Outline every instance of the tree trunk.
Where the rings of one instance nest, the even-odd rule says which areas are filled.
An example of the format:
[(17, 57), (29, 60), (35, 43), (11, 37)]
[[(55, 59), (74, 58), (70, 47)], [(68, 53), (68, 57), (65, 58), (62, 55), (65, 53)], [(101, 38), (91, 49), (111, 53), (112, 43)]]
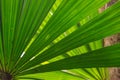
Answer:
[[(104, 46), (109, 46), (117, 43), (120, 42), (120, 34), (115, 34), (117, 35), (114, 35), (110, 37), (105, 38), (104, 41)], [(114, 68), (109, 68), (109, 72), (110, 80), (120, 80), (120, 68), (112, 67)]]
[[(107, 47), (105, 46), (110, 46), (119, 42), (120, 42), (120, 34), (116, 34), (116, 35), (111, 36), (104, 39), (104, 46)], [(110, 80), (120, 80), (120, 68), (113, 67), (115, 68), (109, 68), (109, 72)], [(107, 8), (116, 2), (118, 1), (116, 0), (112, 0), (100, 9), (99, 10), (100, 14), (102, 12)]]

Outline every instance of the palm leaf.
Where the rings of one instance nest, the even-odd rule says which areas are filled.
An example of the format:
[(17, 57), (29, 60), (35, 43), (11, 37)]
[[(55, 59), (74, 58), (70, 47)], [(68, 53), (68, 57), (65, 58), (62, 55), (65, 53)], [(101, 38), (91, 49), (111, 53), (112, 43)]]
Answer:
[[(114, 15), (117, 14), (119, 15), (119, 10), (116, 8), (119, 8), (119, 5), (114, 5), (113, 7), (109, 9), (105, 12), (102, 14), (99, 15), (101, 16), (96, 17), (89, 22), (84, 25), (80, 28), (75, 31), (60, 41), (51, 47), (46, 50), (42, 53), (38, 55), (38, 56), (31, 60), (27, 63), (24, 65), (23, 69), (27, 69), (33, 66), (34, 64), (34, 66), (40, 64), (42, 62), (46, 61), (50, 59), (66, 52), (73, 49), (86, 44), (96, 40), (98, 40), (107, 36), (111, 34), (116, 33), (120, 31), (120, 28), (118, 27), (119, 23), (120, 20), (119, 20), (119, 16), (116, 16)], [(110, 24), (106, 25), (106, 21), (107, 22), (109, 21)], [(92, 24), (95, 23), (97, 24)], [(107, 32), (105, 31), (108, 30)], [(114, 12), (115, 9), (115, 13)], [(116, 19), (117, 17), (118, 19)], [(105, 16), (106, 15), (108, 16)], [(117, 20), (114, 20), (115, 19)], [(103, 25), (100, 25), (101, 24)], [(75, 43), (77, 44), (74, 44)], [(67, 45), (64, 45), (65, 44)], [(27, 56), (27, 53), (26, 54)]]
[[(44, 0), (0, 0), (0, 74), (10, 74), (8, 75), (15, 79), (25, 80), (29, 79), (33, 80), (56, 80), (59, 76), (59, 80), (84, 80), (88, 79), (93, 80), (103, 80), (108, 78), (108, 73), (107, 69), (99, 67), (109, 67), (120, 66), (119, 61), (119, 55), (120, 49), (119, 51), (120, 46), (119, 44), (112, 46), (103, 48), (102, 40), (106, 37), (120, 32), (119, 24), (120, 18), (119, 11), (120, 6), (120, 2), (118, 2), (100, 14), (98, 13), (98, 9), (108, 2), (109, 0), (71, 0), (50, 0), (52, 1)], [(48, 72), (52, 70), (54, 72)]]

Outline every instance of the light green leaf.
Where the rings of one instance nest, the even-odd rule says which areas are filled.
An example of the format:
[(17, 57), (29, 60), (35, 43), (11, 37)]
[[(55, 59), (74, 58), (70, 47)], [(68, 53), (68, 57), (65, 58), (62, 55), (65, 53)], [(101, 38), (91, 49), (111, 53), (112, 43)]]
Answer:
[[(60, 5), (51, 18), (47, 23), (43, 30), (42, 31), (36, 39), (31, 45), (26, 52), (26, 54), (21, 58), (19, 62), (15, 68), (16, 69), (17, 69), (28, 61), (33, 57), (40, 51), (44, 48), (49, 44), (56, 38), (61, 34), (71, 27), (72, 26), (76, 24), (85, 17), (97, 10), (98, 10), (98, 8), (104, 4), (107, 0), (103, 1), (105, 0), (96, 1), (98, 0), (83, 0), (85, 1), (77, 0), (78, 1), (73, 0), (67, 1), (69, 0), (64, 0)], [(68, 39), (65, 39), (60, 42), (61, 43), (55, 44), (58, 46), (53, 46), (48, 50), (39, 56), (40, 57), (35, 59), (38, 59), (32, 63), (30, 62), (28, 62), (32, 64), (30, 65), (28, 65), (30, 68), (33, 64), (33, 67), (36, 63), (34, 65), (34, 62), (37, 62), (38, 65), (39, 61), (43, 61), (40, 59), (45, 59), (47, 58), (43, 58), (48, 55), (47, 59), (51, 59), (48, 57), (51, 57), (52, 59), (53, 55), (52, 57), (51, 55), (54, 54), (54, 55), (55, 56), (59, 55), (59, 53), (64, 53), (58, 50), (63, 50), (63, 51), (65, 50), (60, 48), (66, 48), (62, 44), (67, 42), (63, 41)], [(75, 34), (78, 37), (76, 34), (78, 34), (78, 31), (76, 31), (77, 33), (74, 32), (74, 33), (70, 35), (74, 35), (74, 37), (72, 36), (70, 36), (68, 37), (75, 38)], [(81, 31), (83, 31), (82, 28), (81, 30), (79, 34), (82, 33)], [(58, 54), (55, 54), (53, 53), (57, 53)], [(68, 47), (68, 45), (65, 46)], [(66, 49), (68, 50), (67, 47)], [(92, 11), (91, 9), (92, 7)], [(50, 53), (51, 51), (52, 53)], [(49, 52), (49, 56), (48, 54)], [(29, 67), (25, 67), (27, 68)], [(61, 47), (62, 46), (64, 47)], [(50, 52), (49, 51), (50, 49)]]
[[(52, 72), (47, 72), (43, 73), (33, 74), (21, 76), (20, 77), (20, 78), (24, 77), (22, 78), (26, 77), (33, 78), (37, 78), (43, 80), (84, 80), (89, 78), (85, 78), (80, 75), (79, 75), (72, 73), (68, 73), (60, 71), (54, 71)], [(92, 79), (94, 80), (94, 78)]]
[(99, 67), (116, 67), (120, 66), (120, 58), (119, 60), (120, 56), (117, 55), (120, 55), (120, 44), (118, 44), (113, 46), (107, 47), (100, 49), (90, 52), (88, 52), (88, 53), (77, 56), (72, 57), (61, 60), (48, 64), (41, 66), (38, 67), (30, 70), (21, 72), (21, 75), (35, 73), (52, 71), (61, 70), (69, 69), (78, 68), (84, 68)]
[(68, 51), (83, 45), (90, 43), (90, 42), (98, 40), (103, 38), (109, 35), (110, 35), (120, 32), (120, 22), (119, 24), (120, 20), (120, 15), (119, 17), (120, 9), (119, 11), (120, 6), (120, 2), (119, 2), (113, 6), (109, 9), (107, 10), (103, 13), (93, 19), (84, 25), (83, 26), (72, 33), (57, 43), (42, 53), (38, 55), (38, 56), (31, 60), (27, 63), (24, 65), (22, 66), (24, 67), (20, 69), (23, 70), (24, 70), (39, 64), (42, 62), (46, 61), (50, 59), (59, 55), (63, 54)]

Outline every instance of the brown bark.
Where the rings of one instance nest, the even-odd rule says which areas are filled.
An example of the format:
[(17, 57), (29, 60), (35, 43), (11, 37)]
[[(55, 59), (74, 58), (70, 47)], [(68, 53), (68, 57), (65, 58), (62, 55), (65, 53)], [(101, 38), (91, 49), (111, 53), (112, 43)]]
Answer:
[[(109, 46), (117, 43), (120, 42), (120, 34), (116, 34), (116, 35), (111, 36), (104, 39), (104, 46)], [(109, 72), (110, 80), (120, 80), (120, 68), (112, 67), (114, 68), (109, 68)]]
[[(119, 42), (120, 42), (120, 34), (116, 34), (116, 35), (111, 36), (104, 39), (104, 45), (105, 47), (108, 46), (115, 44)], [(120, 80), (120, 68), (113, 67), (115, 68), (109, 68), (109, 72), (110, 80)], [(118, 1), (116, 0), (112, 0), (104, 6), (99, 10), (100, 14), (102, 12), (107, 8), (116, 2)]]

